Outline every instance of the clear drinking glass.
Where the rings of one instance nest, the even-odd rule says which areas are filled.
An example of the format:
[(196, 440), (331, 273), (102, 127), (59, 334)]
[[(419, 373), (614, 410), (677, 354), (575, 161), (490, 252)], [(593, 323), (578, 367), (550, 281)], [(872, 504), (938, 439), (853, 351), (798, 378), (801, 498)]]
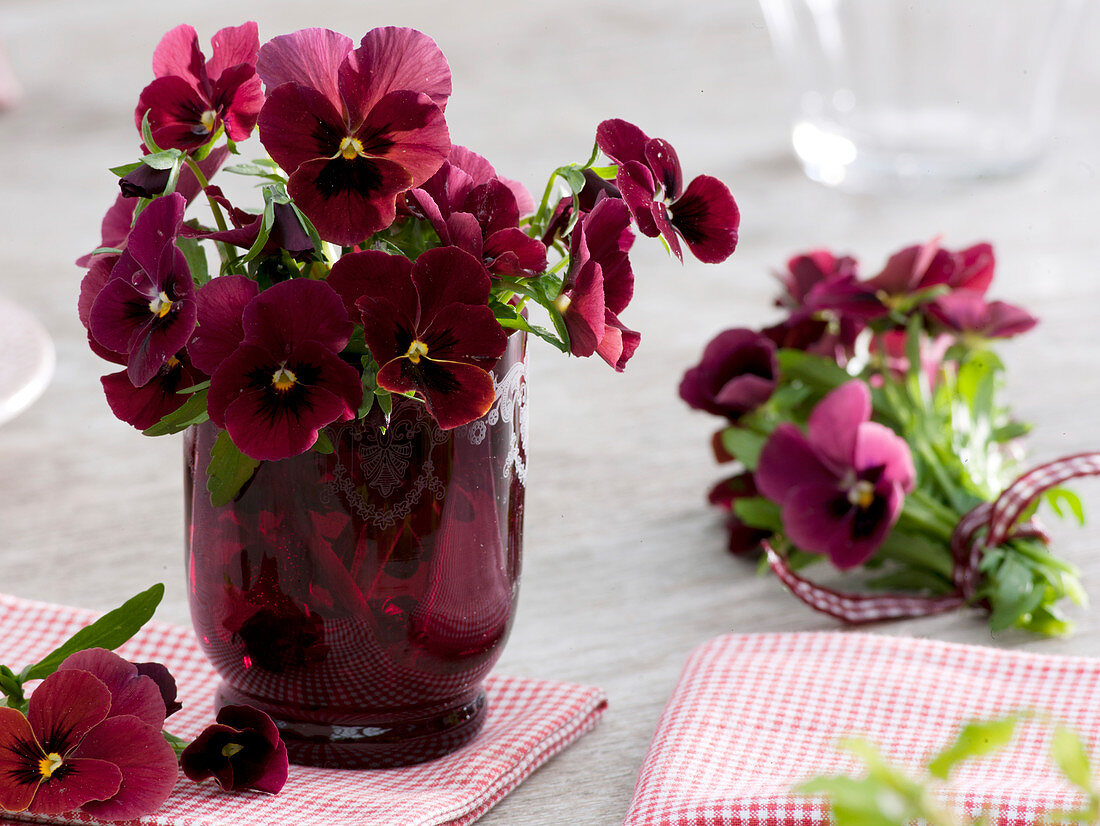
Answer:
[(776, 51), (791, 77), (794, 95), (792, 138), (794, 150), (809, 177), (826, 184), (853, 190), (912, 188), (1017, 172), (1037, 161), (1046, 145), (1066, 58), (1085, 0), (760, 0)]

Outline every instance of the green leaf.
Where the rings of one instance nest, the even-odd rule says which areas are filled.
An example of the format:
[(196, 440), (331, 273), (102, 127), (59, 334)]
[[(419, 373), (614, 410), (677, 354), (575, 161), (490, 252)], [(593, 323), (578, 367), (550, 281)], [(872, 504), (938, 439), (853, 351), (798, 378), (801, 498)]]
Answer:
[(733, 510), (736, 516), (748, 526), (776, 532), (782, 531), (783, 527), (780, 506), (762, 497), (737, 498), (733, 503)]
[(1033, 427), (1030, 423), (1013, 421), (995, 428), (991, 435), (991, 439), (996, 442), (1002, 443), (1021, 438), (1031, 432)]
[(152, 134), (149, 122), (149, 116), (150, 110), (146, 110), (142, 118), (141, 125), (141, 133), (147, 152), (154, 153), (162, 151), (155, 141)]
[(780, 349), (777, 353), (778, 362), (782, 376), (787, 380), (796, 379), (826, 392), (853, 378), (832, 359), (792, 349)]
[(190, 742), (171, 733), (164, 729), (161, 734), (164, 738), (173, 749), (178, 759)]
[(375, 392), (376, 402), (388, 422), (392, 412), (393, 402), (392, 394), (379, 388)]
[(316, 452), (322, 454), (332, 454), (335, 448), (329, 436), (324, 430), (320, 430), (316, 440), (311, 449)]
[(242, 453), (233, 442), (227, 431), (222, 430), (219, 434), (212, 448), (208, 468), (207, 489), (210, 494), (211, 504), (215, 507), (220, 507), (230, 502), (239, 492), (242, 486), (249, 480), (260, 462)]
[(204, 381), (186, 388), (175, 391), (180, 394), (189, 394), (198, 392), (209, 388), (211, 383), (210, 378)]
[(20, 676), (21, 681), (44, 679), (55, 672), (64, 659), (78, 651), (98, 647), (113, 650), (127, 641), (151, 619), (164, 594), (164, 585), (159, 583), (131, 598), (121, 606), (105, 614), (94, 622), (78, 631), (64, 643), (38, 662), (24, 669)]
[(208, 262), (205, 249), (198, 239), (181, 236), (176, 237), (176, 245), (185, 256), (195, 287), (201, 286), (210, 280), (208, 268)]
[(751, 471), (755, 470), (763, 447), (766, 441), (767, 437), (753, 431), (735, 426), (731, 426), (722, 431), (721, 438), (723, 446), (728, 453), (733, 456)]
[(101, 246), (92, 251), (90, 255), (109, 254), (120, 254), (123, 250), (115, 247)]
[(168, 149), (143, 155), (140, 160), (141, 163), (155, 170), (161, 171), (170, 169), (179, 162), (183, 154), (177, 149)]
[(557, 170), (557, 174), (564, 180), (573, 194), (579, 194), (582, 190), (585, 184), (585, 179), (582, 169), (575, 164), (561, 167)]
[(1086, 521), (1084, 507), (1082, 501), (1078, 495), (1065, 488), (1058, 487), (1050, 489), (1043, 494), (1043, 498), (1058, 517), (1062, 518), (1066, 517), (1066, 508), (1074, 516), (1080, 525), (1084, 525)]
[(1013, 738), (1020, 718), (1016, 715), (1003, 718), (985, 721), (975, 721), (966, 724), (951, 745), (934, 756), (928, 764), (928, 770), (935, 777), (946, 780), (955, 766), (963, 761), (999, 750), (1008, 744)]
[(1030, 568), (1014, 555), (1008, 555), (994, 573), (990, 574), (990, 581), (982, 591), (990, 600), (992, 607), (989, 622), (991, 630), (995, 632), (1003, 630), (1018, 624), (1029, 614), (1042, 603), (1044, 596), (1043, 589), (1036, 587)]
[(19, 708), (26, 702), (23, 690), (22, 682), (18, 676), (6, 665), (0, 665), (0, 691), (4, 694), (7, 699), (7, 706), (13, 708)]
[(1069, 781), (1089, 795), (1093, 795), (1095, 792), (1087, 749), (1079, 736), (1072, 730), (1064, 726), (1058, 726), (1052, 738), (1051, 753), (1056, 763)]
[(914, 568), (931, 570), (937, 574), (946, 582), (950, 583), (954, 569), (953, 557), (949, 546), (931, 539), (925, 534), (905, 531), (895, 528), (887, 537), (878, 550), (875, 556), (888, 558)]
[(121, 178), (137, 169), (143, 165), (142, 161), (137, 161), (110, 168), (109, 171)]
[(188, 398), (177, 410), (165, 415), (160, 421), (143, 431), (144, 435), (151, 436), (159, 436), (171, 434), (183, 431), (188, 427), (208, 420), (207, 407), (207, 390), (201, 390)]

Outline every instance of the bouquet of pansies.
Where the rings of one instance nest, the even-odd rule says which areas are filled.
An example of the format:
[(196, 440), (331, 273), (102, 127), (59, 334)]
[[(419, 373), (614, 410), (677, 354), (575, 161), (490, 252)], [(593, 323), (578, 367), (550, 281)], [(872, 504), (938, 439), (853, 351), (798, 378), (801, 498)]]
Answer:
[[(259, 44), (255, 22), (215, 33), (211, 58), (203, 56), (194, 28), (182, 24), (164, 37), (153, 54), (154, 79), (141, 93), (135, 113), (143, 155), (115, 170), (122, 192), (104, 219), (102, 245), (87, 257), (78, 310), (97, 354), (125, 368), (102, 379), (107, 400), (117, 417), (154, 436), (211, 420), (232, 438), (218, 440), (213, 464), (230, 468), (331, 448), (323, 427), (391, 409), (393, 393), (418, 398), (441, 428), (449, 430), (486, 414), (495, 397), (491, 372), (511, 335), (524, 330), (577, 357), (595, 354), (622, 371), (641, 338), (620, 319), (632, 296), (634, 278), (628, 255), (636, 231), (662, 240), (681, 259), (682, 243), (704, 263), (726, 260), (737, 244), (738, 208), (726, 185), (707, 175), (683, 185), (679, 160), (671, 145), (620, 119), (602, 122), (590, 160), (556, 169), (538, 203), (522, 185), (499, 175), (485, 158), (452, 142), (445, 116), (452, 81), (448, 64), (434, 41), (418, 31), (393, 27), (370, 30), (360, 43), (325, 29), (306, 29)], [(263, 201), (254, 214), (233, 205), (210, 179), (256, 128), (268, 157), (224, 167), (224, 171), (258, 179)], [(201, 196), (210, 206), (214, 227), (185, 216), (189, 202)], [(530, 311), (537, 305), (550, 320), (541, 327)], [(225, 473), (238, 488), (248, 473)], [(206, 255), (209, 245), (220, 253), (216, 267)], [(236, 490), (211, 490), (221, 502)]]
[[(739, 554), (764, 546), (769, 564), (794, 594), (815, 608), (852, 623), (922, 615), (972, 605), (988, 610), (993, 631), (1015, 626), (1047, 634), (1067, 633), (1071, 627), (1057, 605), (1065, 598), (1082, 605), (1085, 599), (1076, 568), (1053, 555), (1033, 511), (1044, 499), (1058, 515), (1070, 511), (1083, 520), (1080, 500), (1060, 484), (1072, 477), (1100, 473), (1098, 454), (1071, 456), (1020, 475), (1020, 442), (1029, 427), (1013, 419), (999, 394), (1004, 368), (990, 342), (1028, 332), (1037, 320), (1024, 309), (985, 296), (994, 276), (994, 253), (987, 243), (952, 252), (933, 242), (900, 250), (872, 278), (860, 278), (855, 259), (820, 250), (791, 258), (777, 303), (786, 316), (764, 330), (729, 329), (708, 343), (699, 364), (685, 372), (679, 392), (688, 405), (726, 419), (713, 444), (718, 461), (734, 463), (737, 471), (713, 487), (709, 500), (728, 511), (730, 550)], [(801, 570), (824, 559), (841, 572), (864, 571), (857, 592), (826, 587), (803, 576)]]

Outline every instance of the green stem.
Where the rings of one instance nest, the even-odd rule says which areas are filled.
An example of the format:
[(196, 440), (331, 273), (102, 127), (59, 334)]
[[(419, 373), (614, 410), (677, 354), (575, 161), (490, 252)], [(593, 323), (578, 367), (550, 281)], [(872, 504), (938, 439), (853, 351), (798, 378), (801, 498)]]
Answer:
[[(201, 170), (197, 162), (189, 155), (184, 156), (186, 162), (206, 196), (216, 224), (219, 231), (226, 231), (228, 227), (223, 213), (219, 205), (210, 194), (206, 192), (209, 182)], [(231, 260), (233, 256), (232, 251), (227, 243), (219, 241), (217, 247), (223, 262)]]

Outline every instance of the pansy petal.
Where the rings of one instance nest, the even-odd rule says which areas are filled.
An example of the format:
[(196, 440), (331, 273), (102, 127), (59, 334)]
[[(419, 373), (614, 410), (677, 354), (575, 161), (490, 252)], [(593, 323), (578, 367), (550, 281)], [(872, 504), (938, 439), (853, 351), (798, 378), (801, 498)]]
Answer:
[(642, 163), (631, 161), (621, 166), (617, 172), (616, 184), (640, 232), (647, 237), (658, 237), (659, 229), (653, 215), (652, 207), (656, 189), (651, 173)]
[[(100, 247), (122, 248), (130, 231), (136, 204), (134, 200), (126, 198), (119, 194), (105, 214), (101, 222), (101, 238)], [(97, 256), (90, 253), (77, 259), (75, 263), (79, 266), (85, 267), (90, 266), (92, 262)], [(192, 181), (195, 176), (191, 175)]]
[(177, 686), (174, 678), (166, 666), (157, 662), (148, 662), (146, 663), (134, 663), (140, 675), (147, 677), (152, 680), (159, 690), (166, 709), (166, 717), (182, 709), (182, 705), (177, 699)]
[(431, 414), (441, 429), (448, 430), (474, 420), (485, 414), (493, 404), (495, 391), (491, 375), (479, 366), (456, 362), (439, 362), (423, 357), (417, 365), (405, 358), (397, 358), (384, 365), (377, 375), (378, 385), (393, 392), (416, 391), (422, 395)]
[(727, 259), (734, 251), (737, 245), (740, 214), (734, 198), (724, 183), (710, 176), (701, 175), (694, 178), (681, 198), (669, 205), (672, 224), (684, 239), (694, 256), (703, 263), (718, 263)]
[(212, 375), (207, 398), (207, 407), (210, 418), (218, 427), (225, 428), (225, 412), (229, 405), (236, 400), (248, 383), (253, 372), (262, 370), (268, 374), (273, 375), (280, 365), (280, 361), (264, 348), (255, 345), (243, 344), (227, 357)]
[[(225, 426), (237, 447), (252, 458), (260, 460), (279, 460), (302, 454), (315, 443), (321, 428), (335, 421), (346, 421), (354, 417), (354, 410), (350, 409), (346, 402), (322, 387), (305, 387), (300, 400), (295, 406), (273, 404), (266, 389), (249, 387), (227, 406), (225, 414)], [(301, 415), (302, 410), (308, 410), (308, 418)]]
[(778, 426), (765, 443), (760, 455), (754, 478), (758, 489), (763, 496), (778, 504), (784, 504), (793, 490), (804, 485), (824, 487), (836, 487), (837, 477), (822, 462), (804, 434), (794, 424), (786, 423)]
[[(538, 275), (547, 269), (547, 248), (540, 240), (530, 237), (517, 227), (497, 231), (484, 239), (482, 255), (485, 259), (494, 262), (489, 266), (492, 272), (503, 275)], [(501, 259), (506, 255), (511, 256), (505, 260)]]
[(42, 815), (57, 815), (85, 807), (96, 801), (106, 800), (117, 794), (122, 782), (122, 772), (112, 761), (74, 757), (65, 759), (63, 765), (65, 772), (63, 777), (51, 778), (41, 783), (28, 809), (30, 813)]
[(994, 276), (995, 264), (995, 256), (991, 244), (983, 242), (962, 250), (955, 254), (956, 262), (956, 268), (948, 284), (954, 289), (963, 289), (972, 290), (984, 295), (991, 283)]
[(664, 240), (672, 254), (682, 263), (683, 255), (677, 231), (673, 225), (668, 206), (662, 201), (653, 201), (650, 205), (651, 215), (659, 236)]
[(989, 338), (1002, 338), (1015, 336), (1030, 330), (1038, 323), (1038, 319), (1022, 308), (1002, 301), (995, 301), (988, 304), (986, 310), (986, 325), (983, 332)]
[(409, 187), (418, 186), (426, 181), (441, 167), (450, 149), (450, 137), (442, 111), (432, 103), (427, 95), (406, 91), (396, 91), (388, 94), (375, 104), (355, 136), (361, 140), (365, 153), (372, 157), (383, 157), (402, 166), (409, 175)]
[(88, 762), (111, 761), (121, 772), (121, 783), (115, 794), (107, 799), (97, 797), (82, 806), (82, 810), (96, 817), (109, 820), (129, 820), (152, 813), (161, 807), (170, 795), (178, 775), (177, 759), (174, 751), (161, 734), (160, 725), (150, 725), (133, 716), (123, 715), (109, 718), (98, 725), (88, 733), (75, 753), (78, 758), (94, 758)]
[(838, 514), (838, 497), (842, 504), (847, 504), (841, 491), (813, 485), (804, 485), (793, 490), (782, 509), (784, 530), (790, 540), (801, 550), (828, 556), (837, 567), (847, 569), (860, 564), (871, 557), (882, 541), (880, 526), (876, 525), (870, 535), (855, 536), (852, 525), (854, 509)]
[(567, 296), (569, 302), (563, 313), (563, 319), (570, 337), (570, 351), (573, 356), (586, 357), (593, 355), (605, 335), (605, 306), (602, 273), (597, 262), (590, 260), (583, 265), (572, 277)]
[(31, 697), (27, 717), (45, 753), (66, 753), (74, 747), (88, 731), (107, 717), (111, 706), (111, 695), (107, 686), (93, 675), (82, 671), (58, 671), (46, 678)]
[(229, 275), (213, 279), (198, 290), (195, 299), (197, 307), (197, 326), (187, 346), (189, 356), (196, 367), (211, 376), (218, 367), (245, 339), (242, 318), (245, 306), (260, 293), (257, 282), (242, 275)]
[(191, 25), (181, 24), (168, 32), (162, 37), (154, 51), (152, 62), (154, 77), (176, 76), (186, 80), (197, 89), (205, 71), (205, 62), (199, 46), (197, 33)]
[(633, 296), (634, 277), (627, 253), (633, 244), (634, 236), (630, 229), (630, 213), (622, 200), (606, 198), (595, 205), (591, 211), (580, 222), (585, 244), (592, 258), (599, 263), (603, 274), (605, 300), (607, 308), (617, 314), (624, 310)]
[(134, 117), (139, 126), (147, 114), (149, 125), (156, 142), (162, 147), (189, 150), (197, 148), (209, 140), (210, 131), (202, 121), (204, 112), (210, 109), (209, 103), (204, 96), (184, 79), (176, 76), (168, 76), (155, 79), (141, 91)]
[(493, 165), (483, 156), (463, 146), (453, 145), (448, 156), (449, 163), (469, 176), (471, 183), (470, 188), (484, 184), (498, 177)]
[(357, 158), (350, 160), (337, 158), (316, 160), (303, 164), (290, 177), (288, 192), (302, 211), (313, 223), (322, 239), (344, 246), (352, 246), (361, 242), (374, 233), (391, 225), (396, 217), (395, 195), (411, 184), (408, 172), (399, 164), (382, 158)]
[(226, 70), (239, 64), (255, 65), (259, 48), (258, 26), (256, 22), (250, 21), (236, 27), (225, 27), (216, 32), (212, 38), (212, 54), (206, 65), (207, 73), (211, 80), (216, 82)]
[(58, 671), (79, 670), (92, 674), (106, 685), (111, 694), (112, 702), (108, 717), (124, 715), (133, 716), (158, 729), (163, 725), (165, 717), (165, 707), (160, 690), (154, 681), (140, 675), (135, 665), (112, 652), (102, 648), (92, 648), (73, 653), (60, 664)]
[(125, 370), (103, 376), (101, 382), (109, 406), (116, 417), (142, 431), (160, 421), (163, 416), (175, 411), (187, 401), (190, 396), (177, 392), (183, 388), (193, 386), (203, 380), (203, 375), (190, 369), (181, 361), (174, 365), (170, 361), (160, 369), (153, 379), (139, 387), (135, 386)]
[[(405, 193), (405, 206), (414, 216), (428, 221), (439, 236), (442, 243), (447, 245), (450, 241), (445, 220), (439, 205), (431, 194), (423, 188), (412, 188)], [(444, 170), (441, 169), (436, 175)]]
[(337, 111), (343, 107), (337, 83), (339, 66), (354, 47), (354, 42), (346, 36), (327, 29), (311, 28), (272, 38), (259, 49), (256, 65), (257, 72), (267, 87), (269, 98), (281, 85), (292, 82), (319, 91)]
[(469, 305), (456, 303), (443, 308), (433, 315), (430, 324), (423, 328), (418, 335), (428, 348), (428, 358), (445, 361), (482, 362), (481, 367), (489, 369), (503, 353), (507, 343), (507, 335), (496, 320), (492, 310), (486, 305)]
[(627, 362), (633, 355), (640, 343), (640, 334), (624, 326), (608, 308), (605, 312), (605, 333), (597, 348), (597, 354), (607, 363), (619, 372), (623, 371)]
[(768, 378), (750, 374), (744, 374), (735, 377), (724, 384), (715, 395), (715, 402), (722, 407), (734, 410), (751, 411), (767, 401), (775, 390), (776, 383), (774, 378)]
[(645, 143), (645, 162), (653, 173), (654, 177), (663, 189), (663, 199), (671, 201), (675, 201), (681, 197), (682, 187), (682, 173), (678, 156), (671, 144), (662, 139), (651, 139)]
[(913, 490), (916, 477), (910, 449), (905, 441), (887, 426), (874, 422), (863, 422), (857, 429), (854, 467), (857, 472), (873, 468), (883, 468), (881, 479), (896, 483), (907, 493)]
[(262, 292), (245, 307), (242, 319), (245, 343), (263, 346), (273, 354), (288, 353), (302, 342), (313, 341), (328, 349), (339, 352), (348, 343), (352, 327), (340, 296), (326, 283), (309, 279), (293, 279), (275, 285)]
[(349, 110), (365, 111), (373, 107), (384, 96), (395, 91), (409, 91), (426, 94), (441, 111), (445, 109), (452, 89), (451, 73), (445, 57), (433, 39), (415, 29), (398, 27), (380, 27), (368, 31), (361, 41), (360, 47), (349, 54), (341, 75), (353, 72), (370, 78), (368, 93), (354, 102), (348, 100)]
[(462, 211), (473, 214), (482, 228), (484, 234), (487, 235), (500, 230), (517, 227), (520, 215), (519, 208), (513, 193), (506, 185), (497, 179), (476, 187), (468, 194), (462, 207)]
[(89, 318), (95, 299), (109, 280), (112, 269), (119, 259), (119, 255), (98, 255), (93, 257), (88, 270), (81, 282), (78, 303), (78, 317), (87, 330), (89, 324)]
[(331, 158), (339, 152), (342, 140), (348, 136), (348, 129), (340, 110), (319, 91), (302, 85), (292, 84), (281, 86), (270, 92), (258, 119), (259, 133), (261, 142), (272, 158), (291, 175), (303, 164), (319, 158)]
[(807, 434), (816, 451), (839, 472), (854, 467), (858, 432), (861, 425), (869, 420), (871, 415), (871, 398), (869, 389), (863, 381), (853, 379), (842, 384), (830, 392), (819, 402), (810, 415), (807, 426)]
[(399, 309), (400, 314), (411, 323), (415, 320), (418, 306), (418, 299), (411, 280), (412, 262), (406, 257), (376, 250), (349, 253), (343, 256), (333, 265), (326, 282), (341, 298), (350, 316), (355, 319), (359, 312), (355, 302), (364, 297), (386, 299)]
[(41, 776), (36, 770), (43, 753), (25, 716), (16, 710), (8, 707), (0, 707), (0, 778), (4, 778), (4, 782), (0, 783), (0, 809), (11, 812), (24, 811), (34, 798)]
[(407, 315), (401, 307), (386, 299), (363, 296), (355, 303), (363, 325), (365, 341), (373, 357), (378, 364), (384, 364), (390, 360), (404, 355), (415, 338), (415, 314)]
[(152, 276), (156, 274), (161, 262), (166, 248), (172, 244), (179, 233), (186, 207), (186, 200), (176, 192), (167, 196), (153, 199), (137, 219), (128, 239), (126, 249), (140, 267)]
[(428, 323), (441, 308), (454, 304), (485, 305), (491, 288), (491, 279), (480, 260), (454, 246), (435, 248), (422, 253), (413, 264), (412, 276), (420, 301), (422, 323)]
[(601, 151), (616, 164), (623, 165), (630, 162), (646, 164), (645, 149), (648, 138), (640, 128), (622, 119), (607, 119), (597, 126), (596, 141)]
[(230, 67), (217, 82), (214, 89), (215, 109), (222, 114), (225, 131), (231, 140), (241, 142), (250, 137), (265, 100), (260, 80), (255, 74), (253, 66), (245, 64)]
[(449, 239), (448, 244), (458, 248), (480, 260), (483, 258), (483, 236), (481, 227), (474, 215), (467, 212), (453, 212), (447, 220), (447, 228), (446, 233)]

